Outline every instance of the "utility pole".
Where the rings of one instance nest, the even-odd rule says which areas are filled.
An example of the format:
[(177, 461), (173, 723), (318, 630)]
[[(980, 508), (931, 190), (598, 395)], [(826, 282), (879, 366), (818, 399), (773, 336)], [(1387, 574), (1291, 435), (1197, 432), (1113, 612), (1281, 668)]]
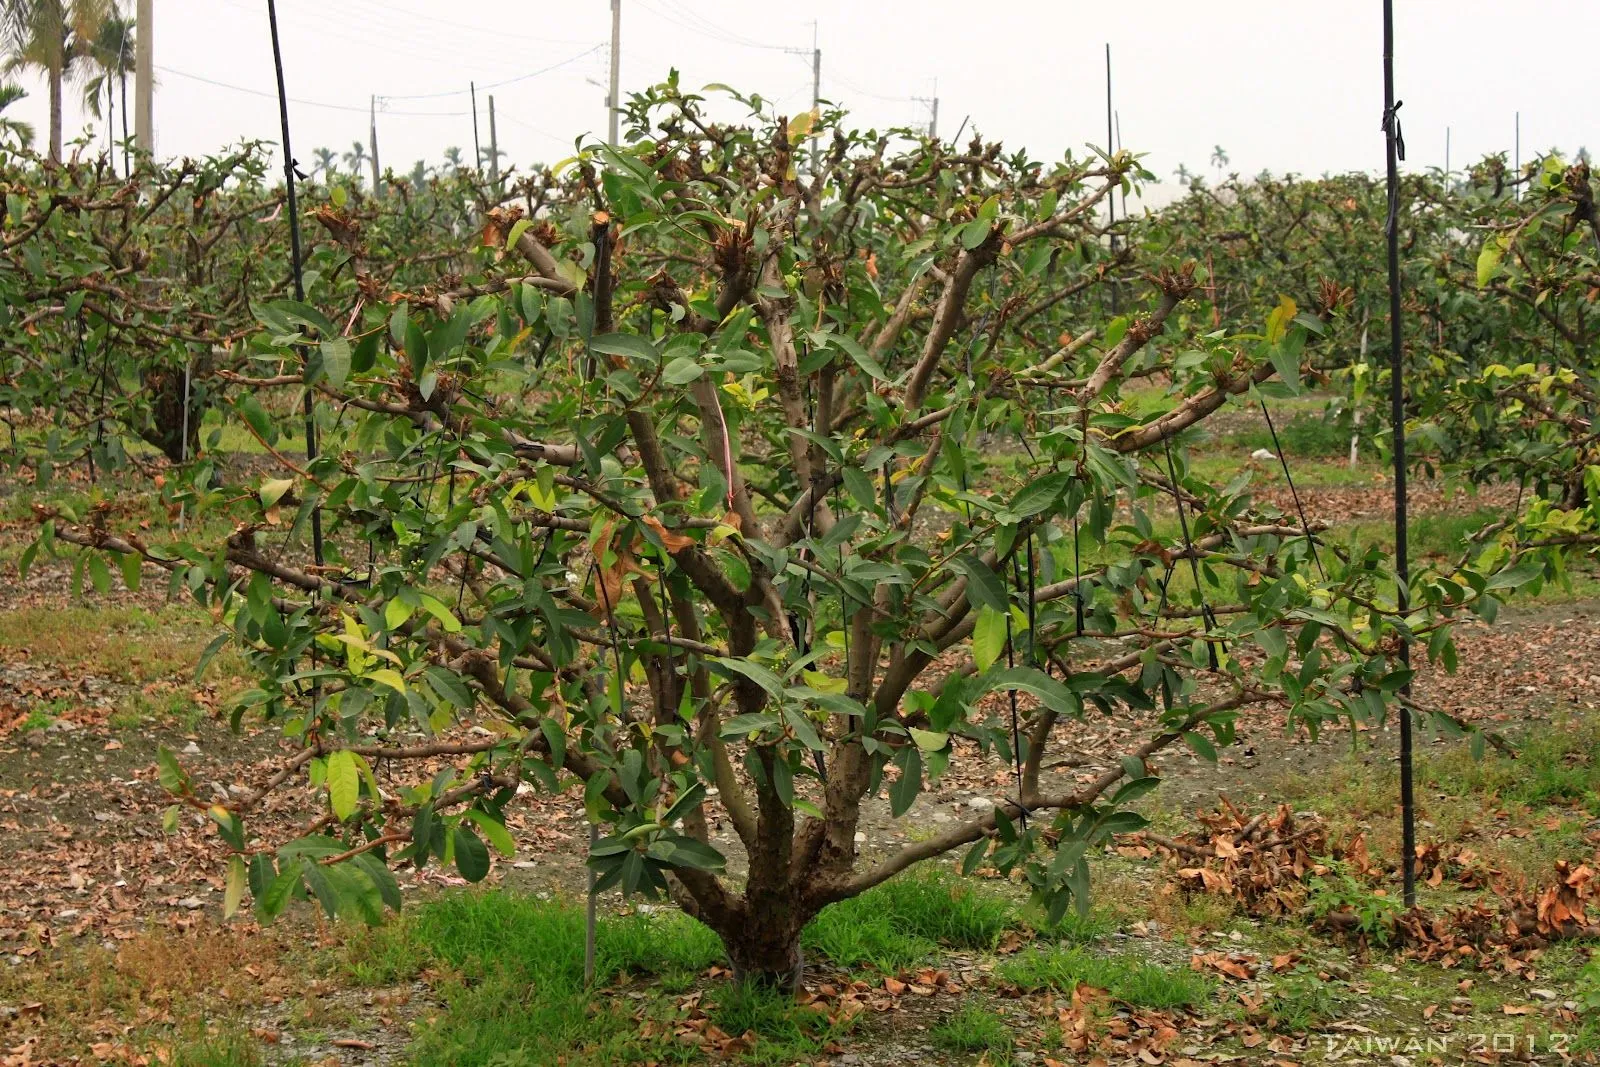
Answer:
[[(809, 53), (812, 60), (813, 83), (812, 110), (820, 116), (821, 53), (818, 41), (818, 23), (813, 20), (813, 47), (809, 50), (801, 48), (781, 48), (784, 53), (803, 57)], [(815, 173), (818, 163), (818, 146), (815, 122), (809, 135), (811, 170)]]
[(933, 95), (929, 97), (911, 97), (914, 102), (922, 103), (930, 108), (930, 119), (927, 130), (927, 135), (930, 140), (937, 140), (937, 130), (939, 107), (939, 100), (937, 86), (937, 79), (935, 79), (933, 87)]
[(138, 151), (147, 154), (153, 153), (153, 0), (136, 0), (136, 43), (135, 144)]
[[(818, 25), (814, 20), (813, 25), (813, 111), (820, 119), (820, 96), (821, 56)], [(814, 120), (812, 125), (810, 149), (811, 161), (811, 169), (814, 175), (818, 169), (818, 155), (819, 151), (817, 127), (818, 123)]]
[(1520, 111), (1516, 111), (1515, 116), (1514, 151), (1514, 160), (1516, 184), (1514, 186), (1514, 195), (1517, 200), (1522, 199), (1520, 153)]
[(608, 143), (614, 147), (619, 144), (620, 74), (621, 48), (620, 43), (621, 19), (621, 0), (611, 0), (611, 29), (609, 85), (606, 103), (608, 114)]
[(476, 102), (475, 82), (469, 82), (469, 89), (471, 102), (473, 123), (474, 170), (481, 170), (483, 161), (479, 138), (478, 113)]
[(490, 93), (488, 100), (489, 133), (490, 141), (490, 171), (491, 181), (498, 195), (499, 187), (498, 145), (496, 127), (495, 103), (494, 96)]
[(376, 95), (370, 97), (369, 104), (369, 150), (374, 198), (381, 201), (383, 197), (383, 192), (380, 180), (381, 171), (375, 118), (376, 110)]

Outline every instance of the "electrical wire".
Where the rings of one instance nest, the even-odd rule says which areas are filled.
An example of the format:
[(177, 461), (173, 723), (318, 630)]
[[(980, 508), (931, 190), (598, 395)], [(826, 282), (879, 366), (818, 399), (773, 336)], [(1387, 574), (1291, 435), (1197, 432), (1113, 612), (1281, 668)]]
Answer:
[[(228, 90), (270, 99), (277, 99), (275, 93), (230, 83), (157, 64), (155, 69), (165, 74), (173, 75)], [(338, 111), (367, 114), (369, 109), (362, 106), (340, 104), (290, 97), (288, 102), (303, 106)], [(458, 117), (469, 115), (470, 111), (386, 111), (386, 114), (414, 117)]]
[(802, 51), (808, 53), (812, 50), (762, 42), (729, 32), (681, 5), (676, 5), (682, 13), (681, 17), (647, 0), (636, 0), (636, 4), (657, 17), (691, 33), (708, 37), (721, 42), (741, 47), (759, 50), (798, 53)]
[[(549, 65), (530, 72), (495, 82), (476, 85), (477, 90), (481, 91), (499, 88), (529, 80), (568, 66), (600, 51), (607, 46), (603, 44), (596, 44), (581, 52)], [(379, 94), (382, 99), (391, 100), (418, 100), (470, 95), (470, 88), (424, 94)]]
[[(345, 41), (357, 47), (361, 53), (375, 52), (386, 57), (406, 57), (432, 66), (444, 63), (481, 69), (487, 62), (496, 62), (495, 57), (485, 55), (481, 47), (469, 41), (442, 39), (432, 34), (422, 42), (393, 27), (385, 20), (358, 17), (352, 20), (342, 7), (331, 7), (316, 0), (291, 0), (297, 7), (303, 6), (305, 11), (289, 23), (301, 40), (323, 43), (329, 38)], [(220, 0), (225, 5), (253, 15), (256, 5), (240, 0)], [(514, 69), (502, 62), (499, 69)]]

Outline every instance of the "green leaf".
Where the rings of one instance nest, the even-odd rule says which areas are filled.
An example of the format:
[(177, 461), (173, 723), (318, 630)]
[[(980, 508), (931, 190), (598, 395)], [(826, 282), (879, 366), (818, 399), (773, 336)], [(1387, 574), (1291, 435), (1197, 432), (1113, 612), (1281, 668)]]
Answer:
[(1190, 730), (1182, 735), (1184, 742), (1199, 756), (1206, 761), (1215, 764), (1218, 759), (1218, 754), (1212, 742), (1201, 734)]
[(130, 591), (135, 592), (139, 591), (142, 574), (142, 557), (136, 553), (122, 553), (117, 558), (126, 588)]
[(723, 723), (719, 735), (725, 739), (741, 739), (754, 732), (776, 725), (778, 721), (774, 715), (765, 713), (753, 713), (736, 716)]
[(112, 585), (110, 572), (103, 558), (97, 553), (88, 554), (87, 567), (91, 583), (95, 590), (103, 596), (110, 593)]
[(989, 608), (1003, 615), (1009, 612), (1009, 599), (1004, 585), (992, 569), (971, 553), (961, 553), (949, 561), (949, 567), (967, 577), (967, 598), (972, 604)]
[(497, 850), (506, 857), (514, 856), (516, 850), (514, 841), (504, 824), (485, 812), (474, 809), (467, 812), (467, 816)]
[(915, 745), (902, 748), (893, 763), (901, 770), (901, 774), (889, 788), (892, 815), (897, 818), (903, 815), (911, 808), (922, 788), (922, 763), (919, 749)]
[(297, 858), (286, 863), (282, 869), (263, 894), (257, 896), (256, 903), (257, 913), (263, 921), (269, 921), (281, 913), (301, 884), (308, 865), (304, 859)]
[(670, 842), (671, 850), (667, 862), (670, 866), (715, 872), (725, 869), (726, 861), (722, 854), (706, 843), (684, 836), (670, 836), (663, 839)]
[(591, 339), (589, 345), (591, 351), (602, 354), (619, 356), (643, 361), (653, 365), (659, 361), (659, 354), (655, 346), (648, 338), (635, 334), (610, 333), (596, 336)]
[(669, 361), (662, 373), (663, 380), (667, 385), (682, 386), (698, 379), (704, 375), (704, 367), (694, 358), (687, 356), (681, 356)]
[(172, 751), (164, 745), (158, 745), (157, 753), (158, 775), (161, 788), (175, 794), (181, 794), (187, 790), (188, 777), (181, 767)]
[(339, 336), (323, 340), (320, 344), (321, 365), (323, 373), (331, 385), (336, 388), (343, 386), (348, 378), (351, 368), (352, 359), (351, 346), (346, 338)]
[(490, 859), (488, 849), (482, 840), (467, 827), (463, 825), (457, 825), (452, 832), (455, 863), (458, 871), (464, 879), (474, 883), (482, 880), (488, 874), (490, 867)]
[(1503, 236), (1495, 236), (1486, 241), (1478, 256), (1476, 266), (1477, 284), (1480, 289), (1486, 287), (1498, 272), (1506, 249)]
[(1039, 699), (1044, 706), (1061, 715), (1076, 717), (1082, 714), (1082, 704), (1079, 696), (1062, 683), (1050, 677), (1035, 667), (1017, 667), (997, 672), (986, 679), (989, 689), (1015, 690), (1028, 693)]
[(986, 672), (996, 662), (1004, 648), (1007, 632), (1006, 615), (987, 606), (979, 607), (972, 640), (972, 652), (977, 669), (981, 673)]
[(858, 366), (871, 377), (880, 381), (887, 382), (891, 380), (886, 370), (868, 351), (853, 338), (842, 334), (837, 334), (830, 337), (835, 346), (842, 348)]
[(504, 246), (507, 251), (514, 248), (521, 237), (533, 224), (533, 220), (529, 218), (520, 218), (513, 224), (509, 232)]
[(725, 676), (739, 675), (754, 682), (771, 696), (776, 697), (782, 696), (784, 692), (784, 683), (780, 678), (769, 670), (751, 661), (720, 657), (707, 657), (707, 662)]
[(1027, 518), (1048, 510), (1057, 503), (1075, 476), (1069, 472), (1062, 471), (1049, 474), (1029, 482), (1005, 509), (1018, 518)]
[(1525, 561), (1497, 573), (1488, 580), (1485, 589), (1514, 589), (1544, 576), (1544, 565), (1537, 561)]
[(348, 819), (357, 809), (359, 803), (360, 775), (355, 753), (348, 750), (337, 750), (327, 757), (327, 779), (330, 802), (334, 815), (341, 821)]
[(1256, 632), (1255, 639), (1265, 653), (1269, 660), (1284, 660), (1287, 655), (1287, 637), (1280, 627), (1268, 626)]
[(991, 231), (991, 223), (986, 219), (978, 218), (964, 225), (960, 230), (960, 242), (965, 250), (975, 249), (987, 239)]

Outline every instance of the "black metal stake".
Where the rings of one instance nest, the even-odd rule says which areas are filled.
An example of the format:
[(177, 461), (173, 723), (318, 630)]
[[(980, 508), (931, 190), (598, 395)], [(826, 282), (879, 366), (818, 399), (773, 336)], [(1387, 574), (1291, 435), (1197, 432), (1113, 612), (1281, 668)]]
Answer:
[[(1109, 42), (1105, 44), (1106, 94), (1107, 154), (1108, 158), (1115, 154), (1114, 139), (1114, 131), (1115, 117), (1113, 107), (1111, 55)], [(1118, 244), (1114, 228), (1116, 220), (1116, 208), (1115, 191), (1108, 196), (1108, 229), (1113, 263), (1115, 262)], [(1120, 297), (1118, 286), (1113, 278), (1110, 288), (1111, 310), (1114, 316), (1119, 313)]]
[[(1407, 510), (1407, 480), (1403, 383), (1402, 314), (1398, 237), (1399, 163), (1404, 157), (1404, 145), (1397, 114), (1402, 102), (1395, 100), (1393, 0), (1383, 0), (1384, 131), (1386, 140), (1386, 172), (1388, 207), (1386, 228), (1391, 360), (1391, 413), (1393, 444), (1396, 593), (1397, 606), (1402, 622), (1409, 609), (1409, 584)], [(1415, 908), (1415, 826), (1411, 713), (1404, 703), (1411, 693), (1408, 683), (1400, 688), (1400, 773), (1401, 779), (1403, 900), (1406, 908)], [(1410, 666), (1409, 637), (1403, 638), (1397, 654), (1403, 670)]]
[[(274, 0), (267, 0), (267, 4), (280, 114), (286, 188), (286, 205), (289, 218), (291, 246), (291, 271), (296, 300), (304, 302), (301, 239), (298, 216), (295, 161), (292, 153), (287, 99), (280, 38)], [(308, 469), (318, 455), (313, 393), (309, 381), (309, 355), (302, 346), (302, 368), (308, 379), (304, 397), (305, 452)], [(324, 565), (324, 549), (320, 505), (312, 508), (311, 521), (314, 560), (319, 569)], [(320, 702), (321, 688), (320, 679), (312, 679), (312, 708), (314, 713)], [(314, 641), (311, 646), (311, 662), (316, 665), (316, 647)], [(313, 605), (318, 601), (318, 591), (312, 590)]]

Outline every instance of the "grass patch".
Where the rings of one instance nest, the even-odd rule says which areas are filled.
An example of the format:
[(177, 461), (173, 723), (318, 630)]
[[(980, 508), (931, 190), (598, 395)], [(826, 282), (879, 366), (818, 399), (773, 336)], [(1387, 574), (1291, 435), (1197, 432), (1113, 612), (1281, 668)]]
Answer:
[(1017, 907), (1010, 901), (936, 869), (905, 873), (855, 898), (830, 905), (809, 924), (802, 937), (806, 949), (820, 952), (836, 965), (846, 968), (867, 965), (886, 973), (895, 973), (923, 959), (941, 944), (957, 948), (991, 950), (1006, 931), (1021, 925)]
[(968, 1005), (944, 1019), (929, 1034), (935, 1046), (949, 1051), (973, 1053), (990, 1053), (1009, 1059), (1014, 1040), (1011, 1031), (997, 1014), (975, 1005)]
[(1153, 965), (1126, 955), (1108, 956), (1095, 955), (1080, 947), (1052, 946), (1023, 952), (1002, 964), (996, 972), (1001, 979), (1027, 992), (1051, 989), (1068, 994), (1081, 985), (1105, 990), (1114, 998), (1132, 1005), (1161, 1008), (1199, 1005), (1211, 995), (1215, 984), (1205, 976), (1186, 970), (1176, 970)]
[(169, 1062), (172, 1067), (258, 1067), (264, 1062), (257, 1042), (247, 1034), (231, 1028), (224, 1028), (216, 1032), (184, 1038), (171, 1049)]
[(1328, 1022), (1341, 1017), (1345, 1008), (1345, 1002), (1335, 991), (1333, 984), (1308, 973), (1292, 973), (1276, 983), (1262, 1005), (1261, 1010), (1275, 1032), (1305, 1033), (1318, 1029)]
[[(573, 905), (503, 892), (462, 892), (424, 903), (392, 924), (351, 940), (345, 949), (344, 966), (351, 977), (362, 984), (391, 984), (429, 972), (444, 1010), (428, 1025), (419, 1027), (407, 1062), (418, 1065), (533, 1064), (612, 1064), (677, 1058), (684, 1050), (666, 1038), (640, 1038), (636, 1012), (665, 1020), (675, 1011), (671, 1002), (654, 996), (641, 1001), (594, 996), (583, 983), (583, 914)], [(634, 976), (693, 976), (724, 956), (719, 941), (708, 929), (677, 912), (602, 919), (597, 934), (597, 980), (603, 987)]]

